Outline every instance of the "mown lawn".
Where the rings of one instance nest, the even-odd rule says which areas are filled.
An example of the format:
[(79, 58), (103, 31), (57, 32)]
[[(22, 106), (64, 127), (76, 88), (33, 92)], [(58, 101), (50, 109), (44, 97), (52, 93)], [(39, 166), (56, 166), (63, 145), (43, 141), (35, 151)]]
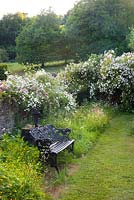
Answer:
[(77, 164), (77, 170), (67, 178), (63, 186), (60, 188), (58, 196), (53, 194), (53, 199), (64, 200), (134, 200), (134, 153), (133, 155), (134, 149), (134, 136), (129, 134), (133, 134), (134, 126), (133, 127), (134, 121), (134, 115), (120, 114), (111, 120), (110, 125), (106, 130), (101, 136), (96, 144), (93, 149), (89, 151), (89, 152), (85, 157), (81, 158)]
[(25, 66), (16, 62), (17, 63), (4, 63), (7, 64), (8, 68), (7, 68), (10, 73), (20, 73), (24, 71), (25, 70)]
[[(65, 69), (65, 65), (66, 65), (64, 61), (56, 61), (54, 62), (50, 62), (46, 63), (44, 69), (48, 72), (53, 73), (57, 73)], [(32, 67), (30, 66), (26, 66), (22, 64), (20, 64), (16, 62), (13, 63), (9, 62), (10, 63), (5, 63), (3, 64), (7, 64), (8, 68), (8, 70), (9, 72), (14, 74), (15, 73), (21, 74), (24, 73), (25, 70), (29, 70), (27, 69)], [(35, 65), (31, 68), (34, 68), (34, 66), (36, 67), (39, 65)]]

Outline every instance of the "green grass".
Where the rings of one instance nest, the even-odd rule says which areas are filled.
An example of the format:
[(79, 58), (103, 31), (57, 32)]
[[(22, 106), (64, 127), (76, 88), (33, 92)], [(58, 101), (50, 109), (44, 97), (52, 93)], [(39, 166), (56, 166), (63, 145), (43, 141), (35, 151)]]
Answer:
[(65, 186), (62, 190), (60, 198), (53, 198), (60, 200), (134, 200), (134, 154), (133, 156), (134, 148), (134, 137), (129, 135), (132, 131), (134, 120), (134, 115), (120, 114), (111, 119), (110, 125), (102, 135), (96, 145), (85, 157), (80, 159), (77, 164), (78, 166), (78, 170), (66, 180), (64, 184)]
[[(56, 61), (54, 62), (47, 62), (45, 65), (44, 69), (48, 72), (53, 73), (57, 73), (65, 69), (65, 65), (66, 65), (64, 61)], [(3, 64), (7, 64), (8, 68), (8, 70), (9, 72), (14, 74), (15, 73), (24, 73), (25, 70), (29, 68), (29, 66), (26, 66), (22, 64), (16, 63), (18, 62), (13, 63), (9, 62), (10, 63), (5, 63)], [(33, 65), (36, 66), (38, 65)]]
[(54, 61), (45, 63), (43, 69), (47, 72), (52, 73), (56, 73), (56, 74), (64, 70), (65, 70), (66, 65), (65, 61), (61, 61), (63, 60), (59, 61)]
[(65, 69), (65, 65), (61, 66), (47, 66), (43, 68), (47, 71), (45, 72), (54, 73), (58, 73), (64, 70)]
[(23, 72), (25, 70), (25, 66), (21, 64), (17, 63), (4, 63), (7, 64), (8, 68), (8, 71), (11, 73), (16, 73)]

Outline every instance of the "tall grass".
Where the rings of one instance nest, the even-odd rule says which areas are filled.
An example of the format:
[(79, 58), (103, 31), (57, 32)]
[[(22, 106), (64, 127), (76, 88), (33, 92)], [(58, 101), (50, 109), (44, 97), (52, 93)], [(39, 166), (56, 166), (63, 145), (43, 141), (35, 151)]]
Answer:
[(96, 104), (92, 104), (94, 105), (89, 105), (80, 107), (77, 111), (71, 114), (68, 114), (68, 116), (64, 116), (64, 113), (61, 114), (61, 113), (57, 116), (51, 116), (43, 121), (44, 124), (53, 124), (57, 127), (65, 128), (66, 127), (71, 128), (72, 131), (71, 132), (70, 137), (75, 139), (75, 147), (74, 152), (75, 150), (75, 155), (79, 157), (80, 156), (83, 154), (87, 153), (92, 146), (93, 144), (96, 140), (99, 134), (102, 133), (105, 127), (108, 123), (109, 119), (107, 112), (100, 106)]

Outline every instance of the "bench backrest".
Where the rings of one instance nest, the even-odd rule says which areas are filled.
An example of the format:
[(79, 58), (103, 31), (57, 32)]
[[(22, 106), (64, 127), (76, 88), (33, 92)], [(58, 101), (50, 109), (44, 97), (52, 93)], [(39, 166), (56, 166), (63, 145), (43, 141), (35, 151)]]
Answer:
[(48, 141), (52, 143), (59, 141), (60, 141), (60, 142), (69, 140), (69, 134), (71, 131), (71, 130), (67, 128), (65, 129), (60, 129), (56, 128), (52, 125), (48, 125), (44, 126), (40, 126), (33, 129), (29, 132), (31, 136), (32, 136), (35, 141), (35, 142), (39, 140), (45, 141), (44, 140)]

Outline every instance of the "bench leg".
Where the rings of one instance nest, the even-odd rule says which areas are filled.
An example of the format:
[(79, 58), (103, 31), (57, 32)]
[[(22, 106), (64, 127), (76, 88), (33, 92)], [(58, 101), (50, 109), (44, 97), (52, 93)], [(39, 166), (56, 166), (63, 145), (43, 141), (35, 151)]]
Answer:
[(55, 168), (58, 174), (59, 172), (59, 170), (57, 164), (57, 154), (53, 153), (51, 154), (50, 155), (50, 163), (51, 167), (55, 167)]
[(58, 174), (59, 174), (59, 171), (58, 166), (55, 166), (55, 168)]
[(68, 152), (70, 152), (74, 153), (74, 142), (67, 148), (68, 150)]
[(72, 144), (72, 149), (71, 149), (74, 154), (74, 141)]

